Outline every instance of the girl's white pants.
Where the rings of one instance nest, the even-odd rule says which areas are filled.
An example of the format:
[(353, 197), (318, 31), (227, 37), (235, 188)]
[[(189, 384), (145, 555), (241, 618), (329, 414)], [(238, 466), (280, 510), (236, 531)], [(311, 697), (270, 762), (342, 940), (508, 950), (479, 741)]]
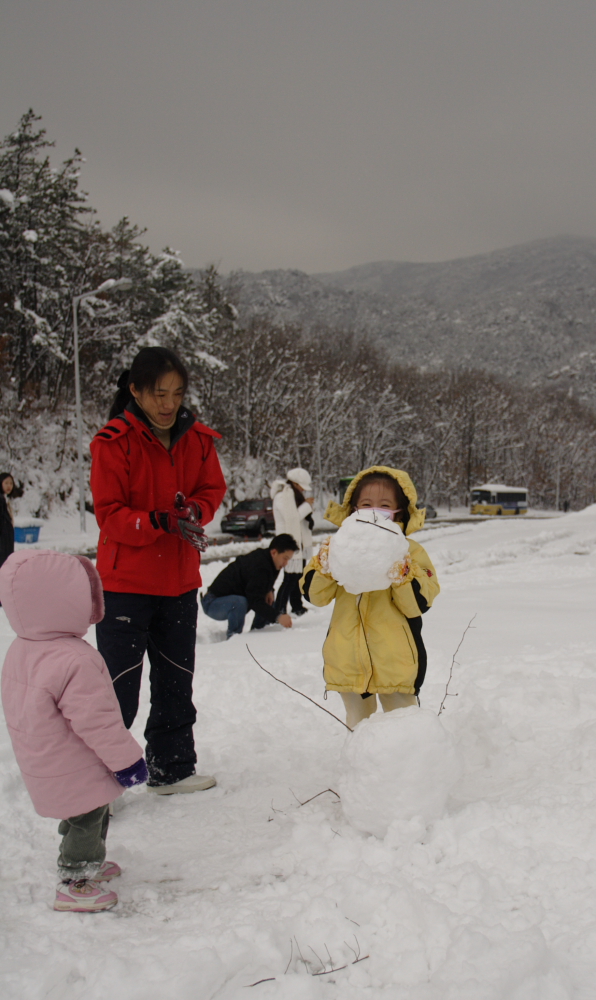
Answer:
[(397, 693), (372, 695), (364, 700), (359, 693), (351, 692), (340, 692), (346, 711), (346, 723), (352, 730), (361, 721), (375, 713), (377, 709), (377, 696), (380, 700), (384, 713), (418, 704), (416, 695)]

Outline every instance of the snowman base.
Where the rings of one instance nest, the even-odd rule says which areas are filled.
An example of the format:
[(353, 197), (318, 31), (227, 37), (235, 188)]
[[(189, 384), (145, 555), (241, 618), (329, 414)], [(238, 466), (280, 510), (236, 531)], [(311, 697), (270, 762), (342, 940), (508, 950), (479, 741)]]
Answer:
[(378, 712), (360, 723), (347, 739), (342, 753), (339, 789), (344, 814), (351, 826), (383, 839), (392, 823), (421, 817), (426, 825), (443, 815), (449, 794), (461, 776), (462, 764), (459, 752), (437, 715), (429, 710), (414, 706), (385, 713)]

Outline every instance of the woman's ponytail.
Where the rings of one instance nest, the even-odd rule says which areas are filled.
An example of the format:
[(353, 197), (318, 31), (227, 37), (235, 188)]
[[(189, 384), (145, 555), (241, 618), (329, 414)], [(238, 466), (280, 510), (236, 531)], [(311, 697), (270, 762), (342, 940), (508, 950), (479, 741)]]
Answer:
[(127, 405), (130, 401), (132, 397), (129, 387), (130, 370), (124, 370), (118, 379), (117, 384), (118, 390), (114, 398), (109, 414), (108, 420), (112, 419), (119, 414), (123, 413)]

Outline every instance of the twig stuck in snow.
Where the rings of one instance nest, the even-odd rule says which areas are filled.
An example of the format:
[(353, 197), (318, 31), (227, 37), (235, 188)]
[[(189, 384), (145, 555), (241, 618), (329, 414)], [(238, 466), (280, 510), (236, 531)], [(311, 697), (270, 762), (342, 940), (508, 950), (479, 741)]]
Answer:
[[(315, 956), (321, 968), (319, 971), (312, 972), (310, 967), (311, 963), (304, 959), (298, 941), (294, 938), (300, 958), (303, 963), (308, 974), (314, 977), (322, 976), (346, 969), (351, 965), (355, 965), (370, 958), (370, 955), (360, 956), (360, 946), (358, 940), (354, 934), (357, 951), (346, 942), (344, 942), (351, 952), (355, 955), (355, 959), (340, 966), (334, 966), (332, 957), (325, 942), (325, 947), (329, 960), (330, 969), (326, 969), (327, 962), (321, 959), (317, 952), (310, 946), (308, 946)], [(291, 940), (291, 950), (290, 959), (286, 968), (286, 974), (290, 966), (292, 960), (293, 948), (293, 943)]]
[(246, 647), (250, 655), (256, 664), (265, 672), (274, 679), (309, 701), (321, 710), (335, 719), (352, 733), (353, 730), (337, 716), (319, 704), (311, 698), (302, 692), (298, 690), (279, 678), (260, 664), (246, 643)]
[(275, 977), (268, 977), (270, 978), (266, 978), (259, 980), (252, 984), (247, 984), (246, 988), (250, 988), (260, 984), (263, 983), (271, 981), (275, 981)]
[[(316, 952), (312, 946), (308, 946), (315, 956), (319, 963), (323, 970), (324, 968), (325, 970), (326, 962), (322, 961), (320, 957)], [(331, 966), (333, 964), (331, 959), (330, 958), (330, 962)]]
[(310, 973), (313, 977), (320, 976), (328, 974), (346, 969), (348, 967), (346, 963), (345, 965), (337, 967), (332, 968), (328, 970), (324, 970), (317, 972)]
[(357, 951), (350, 946), (347, 941), (344, 942), (349, 949), (355, 956), (356, 962), (360, 961), (360, 945), (355, 934), (354, 937), (357, 947)]
[(293, 953), (293, 941), (294, 940), (290, 939), (291, 948), (290, 957), (286, 968), (284, 974), (285, 976), (287, 973), (289, 968), (292, 961)]
[(312, 801), (318, 797), (329, 792), (335, 795), (339, 801), (340, 797), (339, 794), (332, 789), (329, 788), (322, 791), (311, 797), (303, 802), (296, 796), (292, 789), (290, 790), (298, 802), (300, 807)]
[(455, 658), (465, 639), (465, 637), (468, 631), (473, 628), (473, 622), (477, 616), (477, 612), (470, 621), (463, 633), (459, 643), (453, 655), (450, 668), (449, 677), (446, 686), (445, 693), (438, 712), (439, 717), (444, 708), (447, 697), (457, 697), (457, 694), (451, 696), (448, 689), (452, 679), (454, 665), (460, 665)]
[(306, 960), (305, 960), (303, 956), (298, 942), (296, 938), (294, 937), (295, 942), (296, 942), (298, 953), (303, 964), (306, 970), (308, 971), (308, 964)]
[[(332, 958), (326, 945), (327, 952), (329, 956), (331, 968), (328, 970), (325, 969), (325, 963), (322, 962), (317, 954), (317, 957), (323, 966), (323, 970), (318, 972), (310, 973), (314, 976), (320, 976), (343, 970), (349, 966), (347, 965), (354, 965), (366, 960), (371, 956), (368, 955), (360, 957), (360, 946), (356, 936), (355, 938), (358, 950), (357, 952), (346, 942), (344, 942), (355, 956), (355, 960), (338, 967), (333, 967)], [(314, 949), (310, 948), (316, 956)]]

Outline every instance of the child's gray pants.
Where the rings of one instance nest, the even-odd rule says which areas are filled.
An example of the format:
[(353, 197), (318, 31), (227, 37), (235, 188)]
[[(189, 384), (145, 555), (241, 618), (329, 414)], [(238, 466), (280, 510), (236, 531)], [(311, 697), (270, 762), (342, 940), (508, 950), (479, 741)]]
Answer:
[(84, 878), (93, 878), (106, 857), (106, 847), (105, 843), (109, 822), (109, 804), (87, 813), (61, 820), (58, 829), (59, 834), (63, 836), (58, 859), (58, 874), (62, 882)]

